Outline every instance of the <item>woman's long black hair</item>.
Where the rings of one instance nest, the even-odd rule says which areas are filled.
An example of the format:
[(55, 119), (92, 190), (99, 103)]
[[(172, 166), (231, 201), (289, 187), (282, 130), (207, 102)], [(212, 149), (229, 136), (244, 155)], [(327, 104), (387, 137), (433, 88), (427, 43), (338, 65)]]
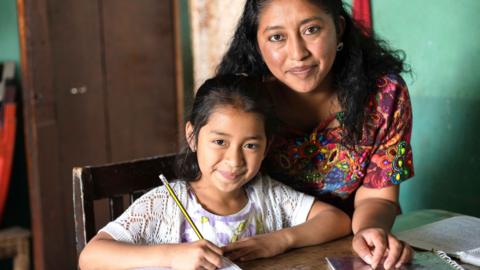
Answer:
[[(272, 105), (266, 91), (262, 91), (263, 87), (261, 78), (257, 77), (241, 75), (230, 75), (220, 75), (205, 81), (200, 87), (197, 92), (189, 115), (187, 120), (192, 124), (193, 131), (187, 141), (193, 141), (195, 145), (198, 143), (198, 136), (201, 128), (207, 124), (210, 116), (219, 106), (232, 106), (242, 111), (247, 112), (257, 113), (263, 118), (266, 135), (268, 141), (273, 133), (274, 121)], [(178, 178), (188, 181), (196, 181), (201, 175), (196, 152), (189, 148), (187, 142), (187, 145), (181, 154), (177, 156), (175, 172)]]
[[(343, 50), (337, 54), (332, 70), (337, 94), (344, 113), (342, 123), (346, 130), (345, 141), (354, 144), (360, 140), (362, 135), (362, 129), (366, 114), (365, 110), (368, 99), (372, 94), (377, 92), (377, 80), (386, 74), (399, 74), (405, 71), (409, 71), (404, 63), (404, 51), (390, 49), (384, 41), (375, 38), (353, 20), (341, 0), (309, 0), (331, 15), (333, 19), (338, 32), (341, 16), (345, 21), (345, 27), (342, 39), (344, 46)], [(242, 73), (250, 75), (267, 77), (272, 75), (261, 56), (257, 41), (258, 19), (263, 7), (269, 4), (273, 0), (247, 0), (244, 9), (242, 16), (238, 24), (229, 48), (217, 69), (217, 74)]]

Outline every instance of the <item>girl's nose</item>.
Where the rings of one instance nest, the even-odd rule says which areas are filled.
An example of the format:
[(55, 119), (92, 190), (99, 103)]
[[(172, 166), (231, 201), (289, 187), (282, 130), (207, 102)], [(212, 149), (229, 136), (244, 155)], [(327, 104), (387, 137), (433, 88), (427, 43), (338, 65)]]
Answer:
[(244, 163), (244, 159), (243, 152), (241, 148), (234, 147), (230, 147), (227, 152), (226, 156), (226, 160), (231, 167), (234, 168), (242, 166)]
[(305, 40), (298, 36), (293, 36), (292, 38), (288, 39), (289, 44), (288, 45), (288, 50), (290, 53), (290, 60), (297, 61), (301, 61), (308, 57), (310, 54), (307, 47), (306, 48)]

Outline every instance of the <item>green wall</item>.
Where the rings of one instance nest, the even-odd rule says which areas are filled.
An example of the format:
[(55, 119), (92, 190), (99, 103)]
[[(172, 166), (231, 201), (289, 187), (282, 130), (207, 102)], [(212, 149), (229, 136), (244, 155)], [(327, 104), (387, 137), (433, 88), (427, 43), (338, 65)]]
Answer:
[(391, 42), (391, 46), (404, 50), (407, 56), (407, 60), (414, 72), (412, 76), (404, 76), (410, 88), (413, 111), (413, 129), (412, 146), (414, 153), (415, 177), (402, 184), (401, 191), (401, 203), (404, 210), (409, 211), (420, 208), (440, 208), (480, 216), (480, 177), (478, 173), (480, 166), (480, 23), (478, 16), (480, 9), (480, 1), (476, 0), (401, 0), (372, 0), (372, 12), (375, 32), (381, 37)]
[(18, 65), (19, 57), (19, 51), (18, 30), (17, 26), (16, 5), (16, 0), (0, 0), (0, 61), (11, 60), (15, 60)]

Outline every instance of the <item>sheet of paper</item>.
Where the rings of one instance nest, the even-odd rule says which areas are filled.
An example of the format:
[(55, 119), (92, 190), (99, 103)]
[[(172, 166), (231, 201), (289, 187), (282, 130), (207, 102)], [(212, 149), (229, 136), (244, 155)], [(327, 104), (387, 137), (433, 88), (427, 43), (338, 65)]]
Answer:
[(463, 251), (474, 249), (480, 247), (480, 218), (468, 216), (456, 216), (436, 222), (428, 224), (409, 230), (396, 233), (396, 236), (400, 239), (407, 242), (412, 246), (428, 250), (434, 249), (443, 251), (450, 254), (454, 254)]
[[(228, 258), (224, 257), (223, 259), (224, 265), (225, 266), (220, 269), (222, 270), (242, 270), (241, 268), (230, 260)], [(130, 269), (133, 270), (170, 270), (170, 268), (136, 268), (134, 269)]]
[[(446, 262), (432, 252), (416, 252), (413, 260), (411, 263), (403, 265), (401, 268), (397, 268), (397, 270), (417, 270), (421, 269), (424, 270), (428, 269), (443, 270), (450, 270), (455, 269)], [(327, 257), (326, 259), (331, 270), (370, 270), (372, 269), (368, 264), (364, 263), (362, 259), (357, 256), (348, 256), (344, 257)], [(380, 270), (384, 270), (383, 262), (375, 269)]]

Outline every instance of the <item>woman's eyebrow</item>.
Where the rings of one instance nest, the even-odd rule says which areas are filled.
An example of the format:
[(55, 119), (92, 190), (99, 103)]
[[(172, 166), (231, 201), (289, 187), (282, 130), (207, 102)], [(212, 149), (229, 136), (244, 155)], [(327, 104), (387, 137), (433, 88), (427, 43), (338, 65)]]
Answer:
[[(320, 16), (314, 16), (305, 19), (300, 22), (300, 26), (301, 25), (314, 21), (318, 21), (322, 22), (325, 20)], [(276, 25), (272, 26), (268, 26), (264, 29), (263, 33), (274, 30), (282, 29), (285, 27), (281, 26)]]
[(274, 30), (283, 29), (283, 27), (281, 26), (268, 26), (264, 29), (263, 33)]
[(322, 22), (325, 20), (320, 16), (312, 16), (314, 17), (307, 18), (301, 21), (300, 25), (301, 25), (314, 21), (318, 21)]

